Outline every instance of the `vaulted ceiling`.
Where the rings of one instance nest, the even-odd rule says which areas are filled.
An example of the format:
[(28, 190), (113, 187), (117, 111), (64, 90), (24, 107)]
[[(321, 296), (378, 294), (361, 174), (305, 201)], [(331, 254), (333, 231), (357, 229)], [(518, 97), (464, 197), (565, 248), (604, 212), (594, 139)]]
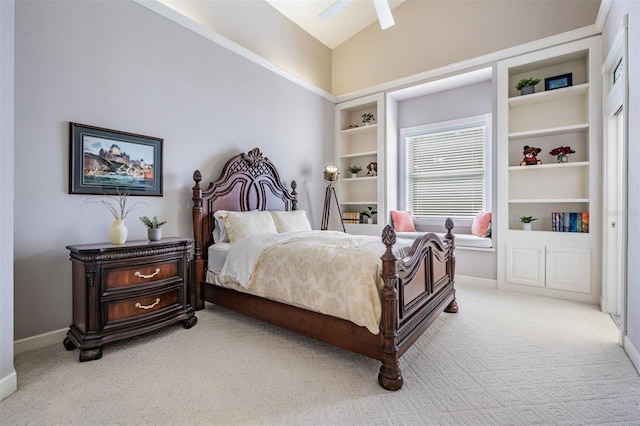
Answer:
[[(285, 16), (325, 45), (332, 49), (373, 23), (377, 23), (378, 19), (374, 5), (374, 0), (294, 0), (264, 0)], [(335, 4), (344, 2), (344, 7), (327, 19), (320, 18), (320, 14)], [(388, 0), (389, 5), (392, 10), (406, 0)]]

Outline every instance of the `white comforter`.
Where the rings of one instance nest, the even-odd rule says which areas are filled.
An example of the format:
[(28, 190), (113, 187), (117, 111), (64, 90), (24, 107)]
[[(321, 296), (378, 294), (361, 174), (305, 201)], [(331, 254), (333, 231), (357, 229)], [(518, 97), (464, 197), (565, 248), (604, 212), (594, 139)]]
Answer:
[(379, 292), (383, 284), (380, 275), (380, 258), (385, 249), (379, 237), (356, 236), (334, 231), (306, 231), (250, 237), (233, 243), (220, 274), (222, 281), (234, 280), (252, 294), (352, 321), (375, 334), (379, 333), (381, 306)]

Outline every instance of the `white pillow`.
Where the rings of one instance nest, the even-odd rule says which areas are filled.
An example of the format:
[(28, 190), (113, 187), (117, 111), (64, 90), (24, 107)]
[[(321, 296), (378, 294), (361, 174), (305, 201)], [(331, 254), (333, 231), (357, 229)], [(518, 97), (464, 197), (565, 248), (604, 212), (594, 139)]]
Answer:
[(311, 231), (311, 226), (304, 210), (297, 210), (295, 211), (272, 211), (270, 212), (275, 223), (277, 229), (279, 233), (301, 231)]
[(248, 237), (257, 235), (274, 234), (278, 233), (276, 226), (269, 211), (261, 211), (255, 210), (247, 212), (234, 212), (230, 211), (220, 216), (224, 223), (231, 245), (235, 242)]
[(213, 237), (214, 243), (225, 242), (229, 242), (229, 238), (226, 230), (224, 220), (221, 219), (222, 216), (227, 216), (225, 215), (229, 212), (225, 210), (219, 210), (214, 213), (214, 229), (212, 233)]

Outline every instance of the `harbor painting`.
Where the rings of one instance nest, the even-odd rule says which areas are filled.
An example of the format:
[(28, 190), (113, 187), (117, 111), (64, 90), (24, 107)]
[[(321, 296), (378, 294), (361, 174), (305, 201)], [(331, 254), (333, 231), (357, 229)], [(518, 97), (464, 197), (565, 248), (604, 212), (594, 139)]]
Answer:
[(71, 161), (70, 174), (70, 193), (95, 194), (113, 194), (121, 192), (126, 189), (130, 195), (162, 195), (162, 139), (122, 132), (74, 123), (70, 123), (70, 157)]

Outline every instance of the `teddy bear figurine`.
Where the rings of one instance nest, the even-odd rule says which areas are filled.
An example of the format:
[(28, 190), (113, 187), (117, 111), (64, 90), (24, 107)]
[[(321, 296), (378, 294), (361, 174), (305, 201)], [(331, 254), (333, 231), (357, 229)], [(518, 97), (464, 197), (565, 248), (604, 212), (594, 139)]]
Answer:
[(520, 166), (535, 165), (541, 165), (542, 161), (537, 158), (537, 154), (541, 153), (541, 148), (531, 147), (525, 144), (523, 151), (524, 155), (524, 159), (521, 161)]

